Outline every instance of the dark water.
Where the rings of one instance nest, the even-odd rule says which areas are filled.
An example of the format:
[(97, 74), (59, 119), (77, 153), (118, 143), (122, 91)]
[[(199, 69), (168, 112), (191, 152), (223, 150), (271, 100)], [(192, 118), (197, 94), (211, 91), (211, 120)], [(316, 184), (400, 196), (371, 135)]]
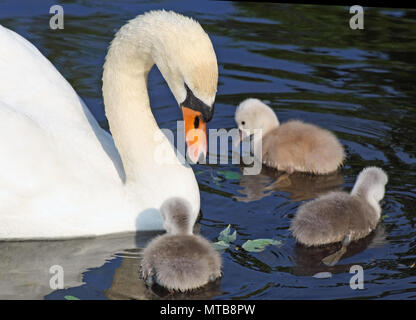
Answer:
[[(55, 31), (49, 29), (49, 9), (54, 1), (6, 1), (0, 3), (0, 22), (26, 37), (40, 49), (74, 87), (105, 128), (105, 121), (101, 91), (102, 66), (107, 46), (114, 33), (124, 22), (145, 11), (162, 8), (171, 9), (196, 18), (210, 35), (217, 53), (220, 74), (215, 116), (209, 124), (210, 128), (233, 128), (235, 106), (246, 97), (260, 98), (271, 104), (282, 122), (295, 117), (334, 131), (346, 148), (347, 162), (340, 172), (324, 177), (294, 174), (286, 184), (274, 184), (278, 173), (264, 169), (260, 175), (231, 180), (221, 179), (220, 170), (242, 171), (238, 165), (194, 165), (201, 192), (202, 217), (200, 227), (202, 235), (213, 241), (229, 223), (238, 233), (236, 244), (222, 254), (224, 265), (224, 278), (205, 289), (183, 298), (248, 299), (301, 299), (366, 298), (397, 299), (416, 298), (416, 213), (414, 209), (416, 156), (416, 10), (365, 8), (365, 30), (350, 30), (349, 25), (349, 7), (219, 2), (175, 2), (153, 1), (137, 3), (129, 1), (65, 1), (65, 30)], [(159, 298), (157, 294), (148, 292), (137, 276), (140, 249), (154, 234), (65, 241), (0, 243), (0, 297), (62, 299), (68, 294), (82, 299)], [(297, 245), (288, 230), (291, 219), (302, 202), (330, 190), (339, 189), (350, 190), (359, 171), (369, 165), (379, 166), (386, 170), (390, 178), (383, 206), (383, 220), (376, 231), (367, 238), (352, 244), (341, 261), (334, 267), (324, 267), (319, 260), (336, 250), (337, 246), (314, 249), (306, 249)], [(172, 96), (158, 71), (152, 70), (149, 81), (150, 95), (154, 114), (160, 126), (174, 130), (180, 113)], [(246, 239), (271, 238), (284, 241), (281, 247), (269, 247), (261, 253), (250, 253), (238, 248)], [(53, 291), (49, 287), (49, 267), (53, 264), (64, 265), (66, 289)], [(352, 290), (349, 285), (351, 265), (361, 265), (364, 269), (364, 290)], [(312, 277), (319, 272), (331, 272), (332, 277), (323, 279)]]

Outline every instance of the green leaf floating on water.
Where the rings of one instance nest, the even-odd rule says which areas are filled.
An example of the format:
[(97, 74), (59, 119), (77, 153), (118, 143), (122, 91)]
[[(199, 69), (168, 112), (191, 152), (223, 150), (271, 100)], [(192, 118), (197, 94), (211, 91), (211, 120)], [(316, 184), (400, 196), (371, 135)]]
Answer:
[(222, 250), (227, 249), (230, 245), (229, 243), (222, 240), (221, 240), (219, 241), (218, 241), (214, 243), (212, 243), (212, 245), (214, 248), (214, 249), (218, 250)]
[(67, 300), (80, 300), (80, 299), (74, 296), (68, 295), (67, 294), (64, 298)]
[(221, 231), (218, 237), (219, 242), (220, 241), (223, 241), (227, 243), (228, 243), (232, 242), (236, 240), (237, 233), (236, 230), (231, 235), (230, 227), (232, 226), (228, 225), (223, 231)]
[(264, 250), (266, 246), (270, 245), (274, 245), (278, 246), (278, 245), (282, 244), (282, 242), (277, 240), (269, 239), (257, 239), (253, 240), (247, 240), (242, 246), (243, 249), (250, 252), (260, 252)]
[(213, 247), (217, 250), (223, 250), (229, 248), (231, 242), (235, 241), (236, 239), (237, 234), (236, 229), (231, 235), (230, 227), (231, 229), (231, 225), (229, 225), (222, 231), (221, 231), (218, 237), (218, 241), (213, 243), (212, 242)]
[(241, 179), (241, 174), (237, 172), (226, 170), (221, 170), (217, 171), (217, 174), (224, 176), (226, 180), (237, 180)]

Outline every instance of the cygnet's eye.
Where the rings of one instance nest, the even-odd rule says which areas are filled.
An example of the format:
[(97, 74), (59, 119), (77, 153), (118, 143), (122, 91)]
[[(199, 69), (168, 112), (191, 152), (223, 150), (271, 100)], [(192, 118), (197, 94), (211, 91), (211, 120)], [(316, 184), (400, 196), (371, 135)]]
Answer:
[(241, 124), (244, 125), (245, 125), (245, 121), (242, 121)]

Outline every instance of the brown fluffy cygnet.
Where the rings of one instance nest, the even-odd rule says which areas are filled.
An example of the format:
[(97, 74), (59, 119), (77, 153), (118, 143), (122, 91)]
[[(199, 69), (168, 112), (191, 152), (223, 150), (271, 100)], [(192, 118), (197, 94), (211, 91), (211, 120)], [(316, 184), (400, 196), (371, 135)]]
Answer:
[(366, 236), (376, 227), (380, 218), (381, 210), (379, 202), (383, 199), (388, 178), (385, 172), (381, 169), (377, 167), (367, 167), (360, 172), (351, 193), (343, 192), (331, 192), (316, 199), (302, 205), (298, 209), (296, 215), (292, 221), (290, 229), (298, 242), (308, 246), (314, 246), (343, 241), (345, 247), (351, 241), (357, 240)]
[(186, 200), (179, 198), (173, 198), (166, 201), (161, 208), (161, 212), (167, 234), (161, 235), (154, 238), (144, 250), (141, 265), (141, 274), (148, 284), (152, 285), (154, 281), (161, 286), (166, 288), (171, 291), (180, 291), (182, 292), (201, 287), (221, 276), (221, 258), (219, 254), (212, 246), (209, 241), (201, 236), (192, 234), (193, 224), (191, 221), (191, 209), (190, 205)]
[[(241, 140), (243, 140), (253, 133), (255, 129), (262, 129), (262, 145), (261, 160), (265, 165), (290, 173), (295, 171), (319, 174), (325, 174), (335, 171), (342, 163), (345, 157), (343, 147), (333, 133), (320, 127), (297, 120), (290, 120), (280, 125), (277, 116), (271, 108), (259, 100), (253, 98), (249, 98), (240, 103), (235, 114), (235, 120), (240, 131)], [(254, 134), (254, 145), (256, 145), (256, 135)], [(255, 156), (261, 153), (254, 150)]]

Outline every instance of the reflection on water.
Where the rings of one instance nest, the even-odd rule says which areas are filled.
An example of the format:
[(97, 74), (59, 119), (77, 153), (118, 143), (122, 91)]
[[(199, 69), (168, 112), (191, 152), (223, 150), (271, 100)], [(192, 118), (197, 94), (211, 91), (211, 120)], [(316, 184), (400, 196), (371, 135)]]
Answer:
[(115, 252), (121, 251), (127, 248), (133, 248), (138, 245), (142, 246), (156, 234), (153, 233), (144, 234), (138, 244), (134, 235), (127, 236), (112, 236), (90, 239), (81, 239), (61, 241), (33, 241), (11, 242), (0, 242), (0, 284), (0, 299), (14, 298), (25, 299), (40, 299), (52, 292), (49, 281), (54, 274), (49, 272), (52, 265), (60, 265), (64, 271), (64, 284), (66, 288), (80, 286), (83, 282), (83, 273), (89, 269), (101, 267), (107, 260), (111, 259)]
[(351, 266), (356, 263), (351, 263), (343, 264), (343, 260), (356, 255), (364, 251), (368, 248), (375, 248), (384, 246), (387, 242), (384, 226), (381, 223), (371, 234), (364, 238), (357, 241), (353, 242), (348, 246), (346, 251), (337, 265), (329, 267), (322, 263), (322, 259), (332, 254), (341, 248), (341, 243), (315, 247), (307, 247), (297, 243), (294, 249), (294, 261), (296, 265), (293, 269), (294, 274), (303, 276), (307, 275), (312, 276), (320, 272), (331, 272), (332, 274), (349, 272)]
[(339, 190), (344, 182), (342, 174), (338, 171), (325, 175), (315, 175), (304, 173), (294, 173), (288, 176), (284, 173), (280, 173), (276, 170), (264, 167), (259, 175), (243, 175), (239, 182), (240, 189), (237, 191), (244, 196), (234, 196), (234, 199), (243, 202), (257, 201), (278, 191), (282, 191), (289, 194), (289, 198), (293, 201), (300, 201), (314, 198), (331, 191)]
[[(259, 98), (274, 108), (282, 122), (291, 119), (300, 119), (333, 131), (344, 145), (347, 155), (344, 168), (330, 175), (317, 177), (305, 174), (293, 174), (285, 179), (280, 173), (265, 168), (257, 176), (243, 176), (239, 179), (216, 179), (223, 170), (241, 172), (239, 165), (194, 165), (201, 192), (201, 234), (215, 242), (220, 231), (229, 224), (239, 233), (235, 244), (223, 252), (224, 275), (219, 282), (185, 298), (246, 299), (392, 298), (399, 299), (416, 298), (416, 214), (414, 210), (416, 190), (416, 156), (414, 138), (416, 134), (416, 95), (414, 75), (416, 71), (416, 10), (366, 8), (366, 30), (351, 30), (348, 26), (350, 15), (347, 7), (219, 2), (168, 1), (142, 2), (123, 0), (117, 2), (73, 1), (65, 3), (65, 30), (49, 31), (49, 7), (54, 4), (52, 0), (42, 0), (42, 6), (27, 0), (18, 1), (7, 0), (0, 3), (0, 23), (24, 35), (44, 53), (79, 93), (99, 122), (105, 126), (105, 116), (101, 93), (102, 66), (107, 47), (115, 31), (126, 21), (147, 10), (164, 8), (176, 10), (199, 20), (212, 39), (217, 55), (220, 75), (215, 115), (208, 128), (233, 128), (235, 107), (247, 97)], [(143, 299), (178, 298), (147, 289), (138, 277), (140, 252), (152, 235), (122, 235), (94, 239), (33, 242), (0, 242), (0, 298), (31, 298), (64, 299), (65, 294), (85, 299)], [(292, 218), (300, 204), (330, 190), (350, 190), (361, 168), (371, 165), (380, 166), (388, 172), (389, 178), (382, 215), (383, 220), (378, 229), (366, 238), (349, 245), (346, 253), (334, 268), (322, 265), (321, 260), (338, 249), (340, 245), (318, 248), (305, 248), (296, 244), (288, 229)], [(176, 131), (176, 122), (181, 116), (173, 97), (158, 71), (154, 68), (149, 75), (150, 98), (156, 120), (161, 127)], [(244, 241), (258, 238), (272, 238), (285, 242), (281, 247), (270, 246), (264, 252), (250, 253), (240, 249)], [(49, 286), (49, 267), (55, 264), (63, 265), (65, 272), (65, 290), (52, 290)], [(359, 264), (365, 271), (364, 290), (350, 290), (349, 266)], [(330, 279), (316, 279), (313, 275), (324, 270), (333, 273)]]
[(146, 300), (150, 299), (154, 300), (161, 299), (167, 300), (186, 299), (210, 299), (222, 293), (220, 289), (220, 279), (214, 282), (210, 283), (206, 286), (197, 290), (194, 290), (188, 293), (171, 293), (159, 286), (155, 285), (150, 288), (147, 288), (145, 282), (137, 275), (139, 274), (140, 258), (141, 249), (133, 249), (135, 250), (124, 251), (120, 256), (122, 259), (120, 266), (115, 270), (110, 288), (103, 291), (106, 298), (115, 300), (126, 299), (135, 299)]

